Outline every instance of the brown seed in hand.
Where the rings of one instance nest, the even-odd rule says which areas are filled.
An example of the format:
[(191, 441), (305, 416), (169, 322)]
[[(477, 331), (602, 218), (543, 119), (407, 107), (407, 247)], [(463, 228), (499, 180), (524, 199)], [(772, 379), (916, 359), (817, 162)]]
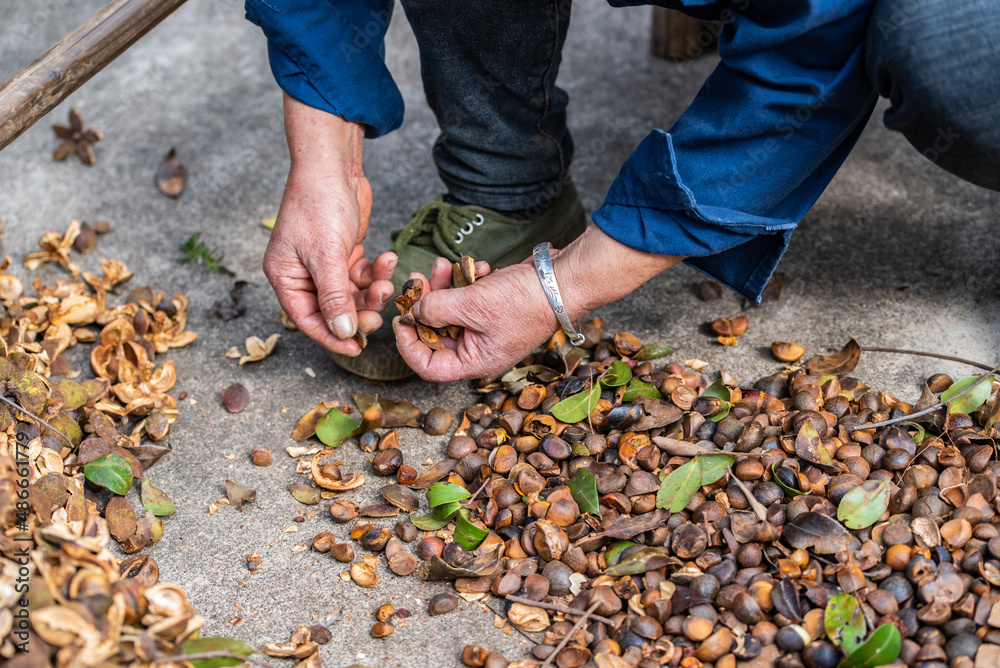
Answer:
[(478, 668), (484, 666), (489, 653), (482, 647), (474, 645), (467, 645), (462, 652), (462, 661), (467, 666)]
[(265, 446), (255, 446), (251, 453), (251, 459), (253, 464), (257, 466), (266, 467), (272, 465), (272, 454), (269, 448)]
[(394, 627), (390, 624), (383, 621), (379, 621), (374, 624), (371, 630), (371, 635), (376, 638), (383, 638), (387, 637), (393, 633)]
[(458, 597), (448, 592), (444, 592), (434, 596), (429, 600), (428, 607), (428, 614), (431, 616), (438, 616), (449, 612), (455, 609), (458, 605), (459, 601)]
[(418, 322), (415, 325), (420, 341), (433, 350), (439, 350), (444, 349), (445, 346), (438, 333), (433, 329)]
[(440, 407), (436, 407), (429, 410), (424, 419), (424, 425), (423, 429), (426, 434), (436, 436), (445, 434), (451, 427), (453, 422), (453, 418), (450, 412)]
[(222, 391), (221, 396), (222, 403), (230, 413), (239, 413), (246, 407), (249, 401), (249, 394), (246, 388), (241, 384), (237, 382), (231, 385)]
[(800, 359), (805, 354), (805, 349), (798, 344), (792, 342), (776, 341), (771, 344), (772, 354), (780, 361), (787, 363), (793, 363)]

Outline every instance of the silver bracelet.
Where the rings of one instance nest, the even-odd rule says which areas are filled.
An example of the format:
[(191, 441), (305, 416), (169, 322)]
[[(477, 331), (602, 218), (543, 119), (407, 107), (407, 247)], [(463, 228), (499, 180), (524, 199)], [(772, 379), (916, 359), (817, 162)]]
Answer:
[(545, 242), (535, 246), (533, 250), (533, 258), (537, 274), (544, 292), (552, 308), (563, 331), (567, 334), (572, 345), (579, 346), (583, 344), (585, 340), (584, 335), (575, 329), (567, 314), (556, 279), (550, 253), (551, 243)]

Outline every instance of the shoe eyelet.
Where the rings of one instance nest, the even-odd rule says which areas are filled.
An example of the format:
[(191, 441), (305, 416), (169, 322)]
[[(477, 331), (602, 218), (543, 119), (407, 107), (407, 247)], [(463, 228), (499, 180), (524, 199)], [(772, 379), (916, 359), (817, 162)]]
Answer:
[(462, 243), (464, 239), (464, 235), (462, 231), (459, 231), (456, 238), (455, 239), (455, 244), (458, 245)]
[(476, 219), (471, 222), (477, 226), (481, 226), (485, 221), (485, 217), (481, 214), (476, 214)]

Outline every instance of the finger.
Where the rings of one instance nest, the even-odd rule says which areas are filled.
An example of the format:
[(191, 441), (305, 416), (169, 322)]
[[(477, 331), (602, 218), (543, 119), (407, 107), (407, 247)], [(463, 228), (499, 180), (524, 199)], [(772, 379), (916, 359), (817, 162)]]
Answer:
[(383, 280), (390, 281), (398, 259), (393, 252), (384, 252), (371, 262), (366, 259), (360, 260), (351, 267), (351, 277), (356, 286), (363, 289), (369, 287), (373, 282)]
[(448, 288), (452, 285), (453, 273), (453, 264), (446, 258), (442, 257), (438, 257), (432, 266), (431, 276), (429, 282), (431, 290), (440, 290)]
[(485, 261), (480, 261), (475, 264), (476, 270), (476, 274), (477, 278), (481, 278), (487, 276), (491, 271), (489, 263)]
[(358, 291), (354, 296), (354, 301), (355, 305), (358, 310), (371, 310), (380, 312), (384, 309), (393, 293), (393, 286), (390, 280), (380, 280), (375, 282), (369, 288)]
[(357, 327), (357, 316), (349, 273), (348, 254), (334, 249), (322, 248), (306, 259), (306, 265), (316, 286), (319, 309), (327, 325), (337, 338), (343, 340), (349, 339), (355, 334)]
[(382, 326), (383, 320), (380, 314), (370, 310), (360, 310), (358, 313), (358, 330), (366, 334), (369, 334), (377, 330)]
[(329, 350), (351, 356), (357, 355), (360, 351), (358, 344), (351, 339), (345, 340), (338, 339), (331, 331), (320, 312), (315, 294), (311, 292), (280, 290), (276, 292), (281, 307), (303, 333), (316, 341)]
[(398, 316), (393, 321), (393, 328), (396, 335), (397, 347), (406, 364), (425, 380), (432, 382), (448, 382), (462, 377), (462, 363), (456, 351), (449, 348), (433, 351), (420, 341), (414, 327), (402, 325)]
[(413, 305), (413, 315), (416, 320), (430, 327), (443, 327), (449, 325), (456, 325), (464, 327), (468, 325), (464, 305), (467, 300), (466, 292), (474, 287), (450, 290), (438, 290), (425, 293), (420, 300)]

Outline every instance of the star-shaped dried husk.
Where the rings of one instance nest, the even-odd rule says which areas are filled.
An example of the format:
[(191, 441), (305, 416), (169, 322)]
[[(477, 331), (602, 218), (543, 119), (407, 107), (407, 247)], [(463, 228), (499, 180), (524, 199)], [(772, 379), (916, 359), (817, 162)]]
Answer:
[(69, 253), (74, 241), (80, 232), (79, 220), (73, 219), (67, 228), (66, 232), (61, 235), (56, 232), (45, 232), (39, 240), (40, 251), (29, 253), (25, 256), (24, 265), (28, 270), (32, 271), (49, 262), (57, 262), (72, 273), (75, 279), (80, 275), (80, 268), (70, 260)]
[(53, 125), (52, 127), (57, 137), (63, 140), (53, 153), (53, 160), (62, 161), (70, 155), (75, 153), (82, 162), (87, 165), (94, 165), (96, 161), (96, 154), (92, 146), (103, 139), (103, 134), (97, 130), (84, 128), (82, 117), (76, 109), (69, 109), (69, 125)]
[(104, 274), (104, 278), (97, 278), (92, 272), (83, 272), (82, 276), (84, 281), (89, 285), (97, 292), (101, 290), (109, 292), (128, 281), (133, 277), (133, 272), (121, 261), (106, 259), (101, 260), (101, 268)]
[[(151, 320), (143, 337), (152, 343), (157, 353), (164, 353), (171, 349), (185, 346), (197, 339), (197, 334), (186, 330), (186, 311), (188, 304), (188, 300), (183, 294), (178, 292), (168, 303), (172, 313), (162, 308), (152, 308), (148, 302), (140, 302), (140, 306), (151, 316)], [(165, 302), (165, 293), (160, 292), (153, 298), (158, 307)]]

